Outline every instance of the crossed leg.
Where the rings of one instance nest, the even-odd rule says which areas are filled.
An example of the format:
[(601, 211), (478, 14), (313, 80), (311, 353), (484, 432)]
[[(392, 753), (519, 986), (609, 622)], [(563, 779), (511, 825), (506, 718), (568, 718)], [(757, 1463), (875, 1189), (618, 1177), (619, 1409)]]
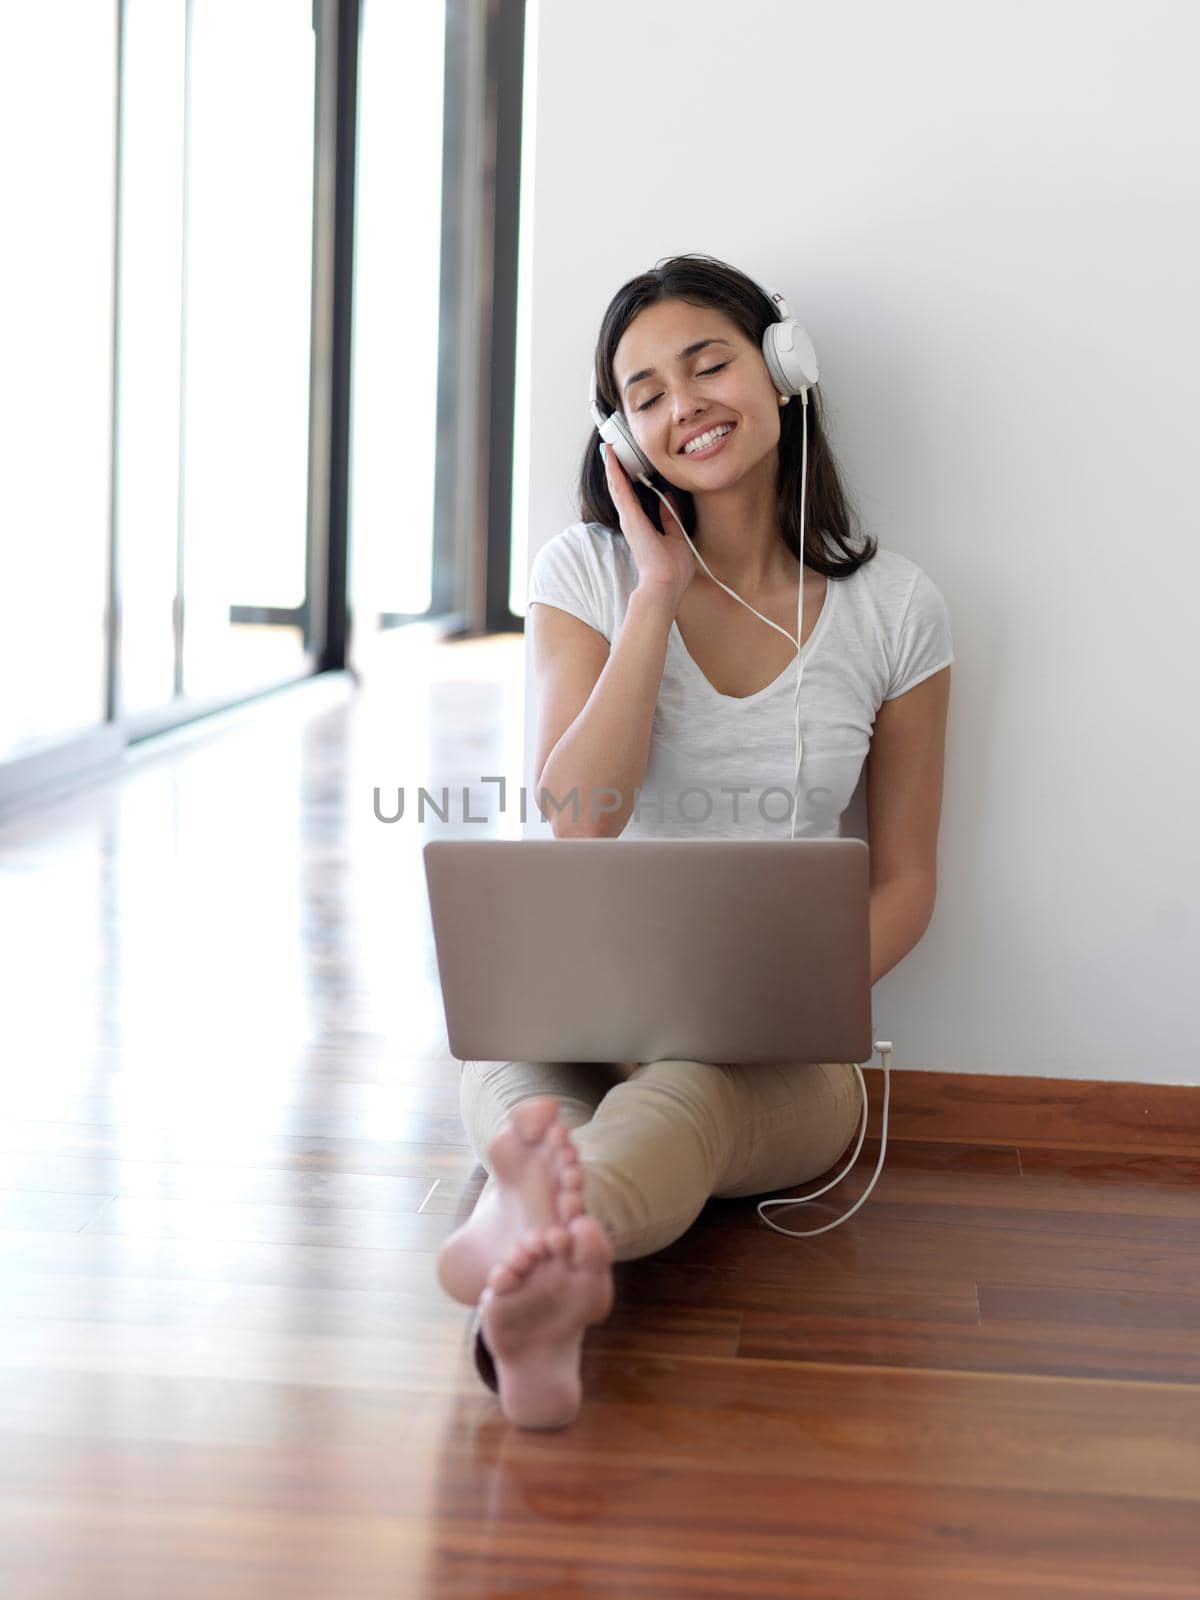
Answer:
[(476, 1361), (485, 1382), (498, 1389), (505, 1414), (521, 1427), (562, 1427), (574, 1419), (580, 1405), (579, 1354), (585, 1327), (608, 1316), (612, 1303), (611, 1262), (650, 1255), (685, 1233), (712, 1194), (750, 1194), (802, 1181), (826, 1171), (852, 1134), (858, 1111), (846, 1092), (849, 1064), (797, 1063), (755, 1068), (666, 1059), (645, 1064), (464, 1063), (463, 1118), (477, 1154), (485, 1146), (492, 1177), (472, 1217), (446, 1241), (439, 1259), (439, 1279), (450, 1294), (480, 1308)]
[[(611, 1245), (601, 1225), (586, 1213), (581, 1165), (568, 1126), (585, 1122), (621, 1072), (601, 1064), (465, 1063), (463, 1072), (463, 1118), (478, 1153), (487, 1128), (504, 1118), (486, 1144), (486, 1160), (491, 1176), (470, 1219), (446, 1240), (439, 1255), (438, 1278), (445, 1290), (464, 1303), (480, 1306), (476, 1335), (476, 1364), (485, 1382), (498, 1391), (505, 1415), (522, 1427), (562, 1427), (574, 1419), (580, 1405), (579, 1360), (585, 1327), (608, 1316), (612, 1304)], [(559, 1094), (529, 1094), (544, 1085)]]

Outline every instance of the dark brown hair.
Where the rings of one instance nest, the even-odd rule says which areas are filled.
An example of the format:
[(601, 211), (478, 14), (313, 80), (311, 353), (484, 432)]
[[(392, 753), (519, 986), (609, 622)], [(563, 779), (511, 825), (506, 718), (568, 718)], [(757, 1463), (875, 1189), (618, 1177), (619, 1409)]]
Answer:
[[(792, 554), (813, 570), (835, 580), (847, 577), (875, 556), (878, 542), (868, 537), (856, 551), (851, 544), (862, 537), (857, 514), (846, 498), (824, 429), (818, 384), (809, 389), (807, 409), (798, 399), (781, 409), (777, 483), (779, 519), (784, 540)], [(594, 357), (598, 405), (605, 414), (622, 410), (611, 369), (616, 349), (629, 323), (647, 306), (669, 299), (714, 308), (728, 316), (761, 352), (763, 332), (777, 318), (772, 303), (754, 281), (735, 268), (712, 257), (690, 254), (669, 258), (621, 286), (604, 314)], [(605, 468), (598, 449), (599, 433), (593, 425), (581, 465), (579, 499), (580, 520), (601, 523), (622, 538), (619, 517), (608, 490)], [(696, 521), (694, 497), (655, 471), (651, 481), (672, 498), (690, 538)], [(670, 516), (656, 495), (636, 481), (632, 488), (653, 525), (662, 531), (662, 518)], [(803, 435), (808, 420), (807, 500), (802, 555), (800, 534)]]

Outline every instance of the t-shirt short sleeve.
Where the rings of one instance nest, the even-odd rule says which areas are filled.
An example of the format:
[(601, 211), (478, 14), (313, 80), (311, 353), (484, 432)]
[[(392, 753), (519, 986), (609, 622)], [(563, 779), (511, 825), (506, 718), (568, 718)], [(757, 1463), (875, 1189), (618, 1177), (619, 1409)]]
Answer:
[(885, 700), (891, 700), (903, 694), (954, 660), (953, 645), (948, 609), (939, 589), (922, 569), (918, 568), (898, 632), (894, 664)]
[(596, 556), (584, 526), (576, 523), (551, 539), (537, 551), (530, 569), (527, 585), (527, 603), (542, 602), (559, 608), (579, 618), (612, 642), (612, 621), (608, 616), (600, 576), (596, 569)]

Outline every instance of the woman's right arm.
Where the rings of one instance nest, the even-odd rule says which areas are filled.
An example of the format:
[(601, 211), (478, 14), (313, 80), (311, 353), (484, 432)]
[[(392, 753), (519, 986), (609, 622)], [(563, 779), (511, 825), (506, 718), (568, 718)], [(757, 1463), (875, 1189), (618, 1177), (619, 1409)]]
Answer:
[[(664, 514), (661, 533), (646, 515), (614, 450), (605, 454), (606, 482), (639, 575), (607, 659), (583, 705), (550, 749), (537, 781), (539, 810), (550, 816), (555, 837), (617, 837), (630, 819), (649, 759), (652, 724), (664, 667), (669, 631), (684, 595), (697, 570), (695, 556), (675, 517)], [(573, 669), (578, 684), (577, 652), (587, 641), (576, 638), (563, 640), (558, 663), (539, 648), (539, 689), (548, 697), (562, 684), (570, 707), (583, 696), (568, 683)], [(551, 720), (564, 714), (551, 708)]]
[[(537, 782), (536, 804), (550, 820), (555, 837), (611, 838), (620, 835), (632, 813), (649, 759), (652, 724), (663, 672), (669, 632), (679, 604), (673, 589), (665, 585), (641, 583), (633, 590), (607, 660), (582, 708), (551, 749)], [(556, 671), (555, 662), (543, 643), (537, 668), (540, 679)]]

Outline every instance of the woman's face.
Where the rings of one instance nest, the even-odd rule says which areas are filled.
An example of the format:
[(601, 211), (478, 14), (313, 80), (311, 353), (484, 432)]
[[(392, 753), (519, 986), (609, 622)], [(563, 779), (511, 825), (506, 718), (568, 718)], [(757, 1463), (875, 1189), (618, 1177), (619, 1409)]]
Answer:
[[(637, 444), (669, 482), (698, 493), (729, 485), (777, 449), (780, 436), (780, 401), (759, 346), (750, 342), (736, 323), (715, 308), (668, 299), (643, 309), (627, 326), (614, 352), (613, 376), (622, 400), (624, 416)], [(682, 450), (688, 435), (721, 423), (733, 423), (734, 428), (717, 451), (695, 460)], [(711, 340), (703, 349), (688, 352), (695, 343)]]

